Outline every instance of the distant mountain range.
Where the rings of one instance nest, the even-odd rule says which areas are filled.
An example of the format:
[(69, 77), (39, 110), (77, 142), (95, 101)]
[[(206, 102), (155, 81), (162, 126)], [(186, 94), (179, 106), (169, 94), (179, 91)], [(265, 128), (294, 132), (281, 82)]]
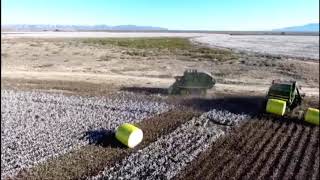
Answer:
[(312, 23), (308, 24), (300, 26), (284, 27), (286, 28), (276, 29), (272, 31), (276, 31), (293, 32), (319, 32), (319, 23)]
[(4, 31), (153, 31), (168, 30), (168, 29), (160, 27), (146, 26), (126, 25), (113, 26), (103, 25), (91, 25), (93, 26), (87, 25), (50, 25), (40, 24), (36, 25), (28, 24), (14, 24), (12, 25), (1, 25), (1, 30)]
[[(168, 29), (167, 28), (148, 26), (126, 25), (113, 26), (105, 25), (57, 25), (35, 24), (13, 24), (11, 25), (1, 25), (1, 31), (18, 31), (16, 32), (23, 31), (168, 31)], [(277, 32), (319, 32), (319, 23), (310, 23), (312, 24), (308, 24), (300, 26), (296, 26), (288, 27), (277, 29), (272, 30), (272, 31)]]

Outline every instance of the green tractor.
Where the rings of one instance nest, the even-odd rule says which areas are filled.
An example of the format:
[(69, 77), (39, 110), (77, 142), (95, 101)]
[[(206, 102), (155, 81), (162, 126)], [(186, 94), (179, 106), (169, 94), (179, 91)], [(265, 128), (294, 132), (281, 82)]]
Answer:
[[(267, 95), (266, 109), (265, 109), (267, 113), (276, 114), (274, 115), (282, 116), (290, 114), (295, 108), (300, 106), (302, 102), (304, 95), (301, 95), (297, 86), (297, 85), (296, 81), (287, 81), (273, 80), (268, 92)], [(304, 120), (310, 123), (314, 124), (319, 125), (319, 110), (317, 109), (312, 108), (308, 108), (307, 112), (303, 113), (302, 111), (298, 111), (300, 119), (304, 116)]]
[(207, 89), (211, 89), (215, 84), (216, 82), (211, 75), (208, 74), (203, 72), (198, 72), (197, 70), (191, 69), (193, 70), (187, 70), (185, 71), (183, 76), (175, 76), (176, 82), (175, 80), (174, 84), (169, 87), (168, 92), (169, 94), (174, 95), (205, 95), (207, 90)]

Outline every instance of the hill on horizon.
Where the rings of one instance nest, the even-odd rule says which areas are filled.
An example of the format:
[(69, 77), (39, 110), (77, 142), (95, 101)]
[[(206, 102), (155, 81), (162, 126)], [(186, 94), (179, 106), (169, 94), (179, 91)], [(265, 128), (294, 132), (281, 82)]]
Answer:
[[(1, 25), (1, 31), (10, 31), (14, 32), (29, 31), (169, 31), (169, 29), (161, 27), (149, 26), (127, 25), (119, 25), (115, 26), (103, 25), (62, 25), (39, 24), (38, 24), (9, 24), (5, 25)], [(271, 32), (319, 32), (319, 23), (311, 23), (305, 25), (299, 26), (295, 26), (287, 27), (276, 29), (271, 30)], [(214, 30), (200, 30), (203, 31), (216, 31)], [(196, 31), (198, 30), (193, 30)]]
[(308, 24), (299, 26), (294, 26), (277, 29), (272, 30), (274, 31), (278, 31), (295, 32), (319, 32), (319, 23), (312, 23)]
[(57, 25), (37, 24), (14, 24), (10, 25), (1, 25), (1, 30), (4, 31), (104, 31), (102, 30), (109, 31), (107, 30), (114, 31), (151, 31), (168, 30), (167, 28), (148, 26), (127, 25), (112, 26), (106, 25)]

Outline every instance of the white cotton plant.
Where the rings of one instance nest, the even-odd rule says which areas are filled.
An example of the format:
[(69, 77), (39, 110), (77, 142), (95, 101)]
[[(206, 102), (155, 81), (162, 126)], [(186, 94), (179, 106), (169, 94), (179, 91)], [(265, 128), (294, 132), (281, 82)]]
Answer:
[(247, 119), (250, 119), (250, 116), (246, 114), (238, 114), (232, 113), (228, 111), (224, 110), (219, 110), (213, 109), (209, 111), (203, 114), (202, 114), (201, 118), (208, 119), (208, 120), (218, 124), (231, 126), (236, 125), (240, 122)]
[(83, 138), (86, 133), (92, 131), (96, 131), (101, 129), (113, 131), (121, 124), (126, 123), (136, 123), (155, 114), (162, 113), (170, 110), (173, 106), (160, 102), (149, 100), (135, 96), (120, 94), (109, 97), (94, 97), (66, 96), (62, 94), (55, 94), (39, 92), (27, 92), (7, 90), (1, 90), (1, 145), (2, 149), (1, 154), (1, 171), (2, 177), (15, 174), (22, 168), (27, 167), (31, 167), (36, 164), (45, 161), (51, 157), (60, 155), (79, 148), (89, 143), (88, 138)]

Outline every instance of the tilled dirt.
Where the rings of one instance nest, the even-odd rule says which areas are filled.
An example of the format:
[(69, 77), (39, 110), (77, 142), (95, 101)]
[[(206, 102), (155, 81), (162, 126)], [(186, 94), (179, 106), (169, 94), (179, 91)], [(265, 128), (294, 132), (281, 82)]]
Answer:
[(177, 176), (176, 179), (266, 179), (270, 178), (275, 179), (319, 179), (319, 127), (299, 122), (293, 122), (289, 120), (281, 119), (274, 120), (261, 118), (254, 121), (249, 121), (224, 138), (219, 139), (209, 150), (201, 154), (201, 156)]
[(144, 139), (142, 143), (133, 149), (126, 148), (118, 142), (116, 140), (113, 132), (100, 132), (100, 138), (95, 139), (91, 144), (80, 149), (56, 158), (51, 159), (46, 162), (35, 167), (27, 171), (21, 171), (19, 175), (15, 178), (30, 179), (78, 179), (96, 175), (105, 168), (110, 167), (130, 154), (135, 152), (147, 146), (158, 138), (167, 134), (174, 130), (182, 124), (188, 121), (193, 117), (200, 115), (193, 111), (184, 110), (170, 111), (144, 120), (136, 125), (144, 131)]

